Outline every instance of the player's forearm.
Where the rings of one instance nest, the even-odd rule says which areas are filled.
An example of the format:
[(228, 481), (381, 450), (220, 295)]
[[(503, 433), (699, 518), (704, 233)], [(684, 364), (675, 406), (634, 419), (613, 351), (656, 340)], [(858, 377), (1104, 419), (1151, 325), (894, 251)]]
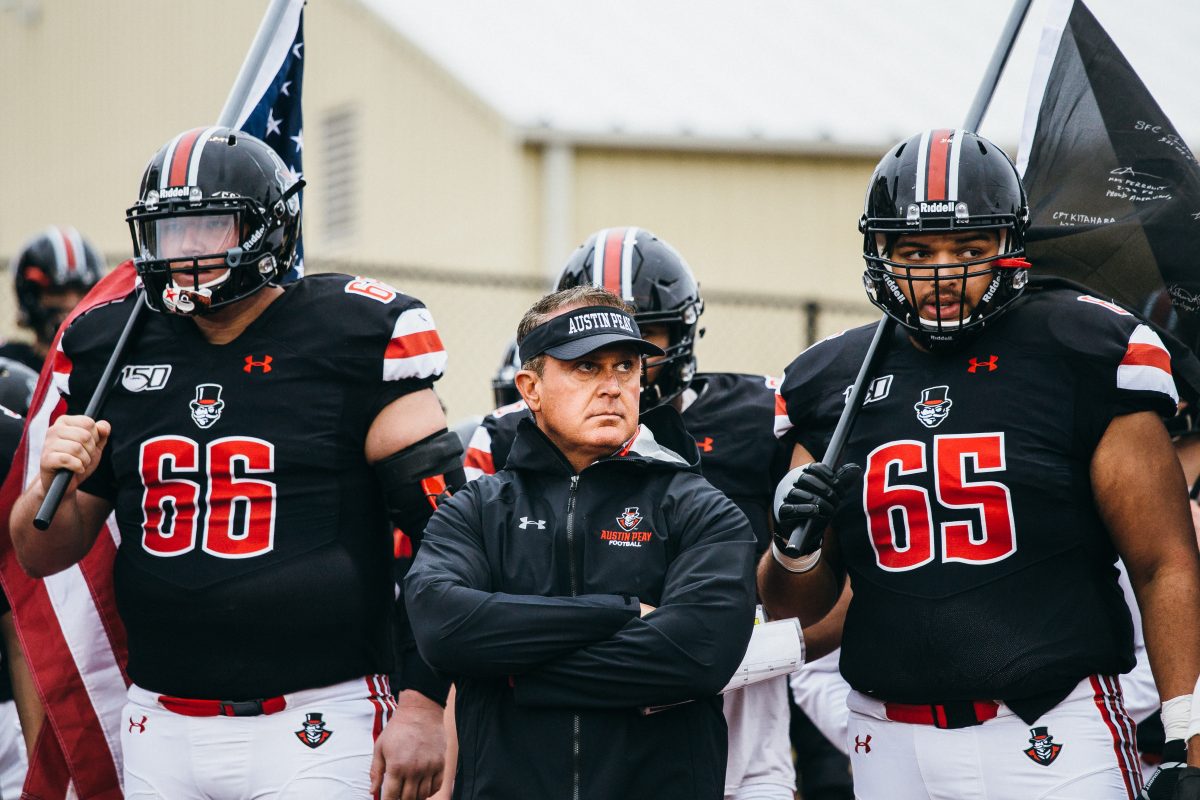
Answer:
[(757, 575), (759, 596), (768, 615), (772, 619), (795, 617), (806, 627), (820, 621), (833, 607), (841, 591), (841, 578), (826, 560), (821, 561), (807, 573), (791, 573), (778, 564), (769, 549), (760, 559)]
[(32, 577), (39, 578), (54, 574), (76, 563), (86, 555), (95, 537), (87, 533), (78, 504), (77, 491), (67, 491), (48, 529), (44, 531), (36, 529), (32, 522), (46, 495), (40, 480), (35, 480), (17, 500), (10, 515), (10, 532), (17, 558), (24, 571)]
[(1200, 574), (1183, 566), (1172, 565), (1157, 570), (1139, 586), (1135, 579), (1134, 585), (1142, 615), (1144, 634), (1152, 670), (1160, 696), (1164, 700), (1191, 693), (1200, 674), (1200, 628), (1194, 621), (1200, 618)]

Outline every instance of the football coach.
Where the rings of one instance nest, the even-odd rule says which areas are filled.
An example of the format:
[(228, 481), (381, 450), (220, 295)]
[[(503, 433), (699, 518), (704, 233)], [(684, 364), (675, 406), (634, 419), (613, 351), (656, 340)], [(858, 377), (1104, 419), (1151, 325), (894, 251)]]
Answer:
[[(723, 794), (727, 735), (719, 692), (738, 666), (750, 636), (754, 615), (754, 535), (742, 511), (701, 477), (697, 449), (674, 409), (664, 405), (638, 418), (643, 356), (663, 356), (660, 348), (643, 340), (628, 307), (614, 293), (582, 285), (545, 296), (524, 315), (517, 333), (522, 368), (515, 381), (534, 418), (522, 422), (505, 469), (460, 489), (432, 518), (405, 586), (418, 646), (429, 665), (452, 676), (457, 685), (457, 727), (461, 738), (454, 798), (576, 797), (582, 800), (718, 798)], [(651, 714), (644, 708), (671, 706)]]

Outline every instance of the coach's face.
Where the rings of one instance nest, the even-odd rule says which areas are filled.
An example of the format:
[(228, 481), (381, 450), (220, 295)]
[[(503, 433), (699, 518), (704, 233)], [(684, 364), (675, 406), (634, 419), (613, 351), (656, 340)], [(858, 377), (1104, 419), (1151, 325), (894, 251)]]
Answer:
[(615, 452), (634, 435), (638, 425), (641, 366), (641, 355), (632, 347), (624, 343), (601, 348), (578, 359), (561, 360), (546, 356), (542, 376), (523, 370), (518, 377), (518, 386), (535, 416), (538, 426), (564, 454), (577, 472), (597, 459)]

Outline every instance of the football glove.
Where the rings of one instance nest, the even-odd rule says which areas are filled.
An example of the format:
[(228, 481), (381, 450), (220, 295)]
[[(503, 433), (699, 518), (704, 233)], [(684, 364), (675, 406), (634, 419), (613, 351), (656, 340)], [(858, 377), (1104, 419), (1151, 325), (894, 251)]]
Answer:
[(1188, 766), (1186, 762), (1186, 747), (1183, 740), (1173, 740), (1166, 743), (1163, 750), (1163, 761), (1151, 778), (1139, 796), (1139, 800), (1200, 800), (1200, 768)]
[(780, 550), (784, 550), (793, 531), (807, 522), (817, 530), (810, 536), (800, 551), (804, 556), (820, 548), (825, 530), (843, 499), (863, 472), (857, 464), (846, 464), (836, 471), (821, 462), (812, 462), (787, 474), (776, 490), (775, 507), (776, 530), (775, 537)]

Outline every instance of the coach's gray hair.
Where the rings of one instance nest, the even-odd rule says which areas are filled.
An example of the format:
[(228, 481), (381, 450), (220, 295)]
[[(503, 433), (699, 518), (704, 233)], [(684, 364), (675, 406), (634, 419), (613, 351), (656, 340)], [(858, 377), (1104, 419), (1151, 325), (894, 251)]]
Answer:
[[(618, 308), (632, 315), (636, 310), (615, 294), (601, 287), (586, 285), (576, 285), (544, 296), (530, 307), (521, 319), (517, 329), (517, 342), (518, 346), (533, 329), (543, 324), (555, 315), (558, 310), (574, 307), (603, 306)], [(522, 363), (522, 369), (532, 371), (540, 377), (543, 373), (545, 355), (540, 354)]]

